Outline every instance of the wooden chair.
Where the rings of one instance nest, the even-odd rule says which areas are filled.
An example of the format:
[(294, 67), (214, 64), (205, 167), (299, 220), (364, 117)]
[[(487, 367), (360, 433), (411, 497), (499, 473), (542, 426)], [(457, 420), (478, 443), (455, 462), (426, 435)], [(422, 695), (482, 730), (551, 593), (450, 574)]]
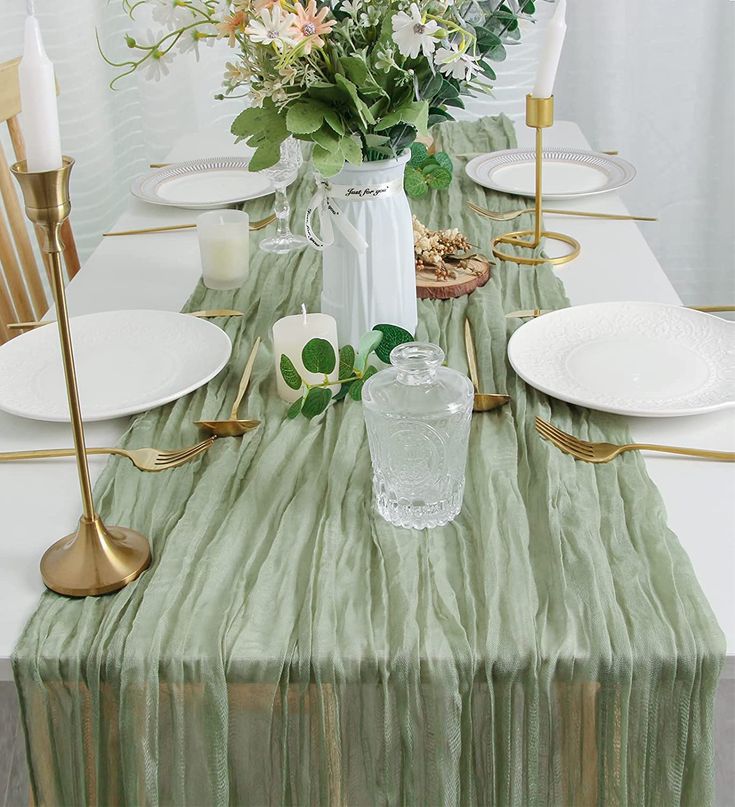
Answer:
[[(4, 213), (0, 209), (0, 345), (18, 333), (7, 328), (8, 323), (40, 319), (46, 312), (52, 300), (43, 283), (41, 270), (34, 255), (26, 219), (16, 182), (10, 173), (8, 160), (0, 143), (0, 196)], [(0, 64), (0, 125), (6, 122), (15, 158), (12, 162), (26, 159), (24, 142), (18, 117), (21, 110), (18, 70), (19, 58)], [(64, 245), (64, 260), (68, 278), (72, 278), (79, 270), (79, 260), (70, 224), (67, 219), (62, 230)], [(40, 240), (39, 231), (35, 237)]]

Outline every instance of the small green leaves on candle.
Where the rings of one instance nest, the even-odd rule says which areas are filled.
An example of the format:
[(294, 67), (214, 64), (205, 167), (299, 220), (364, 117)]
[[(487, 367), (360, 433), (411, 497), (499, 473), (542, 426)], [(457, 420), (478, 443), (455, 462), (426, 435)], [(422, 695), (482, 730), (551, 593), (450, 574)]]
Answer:
[(303, 383), (300, 375), (290, 359), (287, 355), (282, 354), (280, 360), (280, 371), (283, 378), (288, 387), (295, 390), (300, 389)]
[(355, 349), (350, 345), (344, 345), (339, 352), (339, 378), (347, 378), (352, 374), (355, 362)]
[(325, 388), (313, 387), (308, 392), (305, 398), (303, 398), (303, 404), (301, 408), (301, 413), (308, 419), (312, 419), (322, 413), (330, 403), (332, 396), (331, 390)]
[(301, 413), (304, 400), (304, 398), (298, 398), (289, 408), (287, 412), (287, 419), (294, 419)]
[[(364, 383), (379, 370), (374, 366), (366, 364), (373, 351), (384, 361), (388, 361), (391, 350), (396, 346), (413, 340), (413, 336), (403, 328), (383, 323), (361, 338), (357, 355), (353, 346), (345, 345), (339, 350), (339, 366), (337, 380), (329, 377), (337, 365), (337, 357), (331, 343), (321, 338), (310, 339), (302, 348), (302, 360), (305, 368), (308, 372), (325, 376), (324, 380), (314, 383), (303, 381), (291, 360), (285, 354), (281, 356), (279, 366), (280, 372), (286, 383), (292, 389), (304, 389), (303, 396), (291, 404), (286, 413), (287, 419), (295, 419), (300, 414), (310, 420), (323, 413), (331, 402), (338, 402), (349, 396), (352, 400), (361, 401)], [(337, 386), (338, 390), (333, 396), (333, 391)]]
[(413, 341), (414, 337), (407, 331), (399, 326), (387, 324), (379, 324), (374, 326), (374, 331), (378, 331), (382, 334), (382, 338), (375, 348), (375, 352), (379, 359), (386, 363), (390, 363), (390, 353), (398, 345)]
[(331, 343), (324, 339), (319, 338), (315, 338), (307, 342), (302, 351), (302, 361), (306, 370), (310, 372), (329, 375), (333, 371), (336, 365), (336, 355)]

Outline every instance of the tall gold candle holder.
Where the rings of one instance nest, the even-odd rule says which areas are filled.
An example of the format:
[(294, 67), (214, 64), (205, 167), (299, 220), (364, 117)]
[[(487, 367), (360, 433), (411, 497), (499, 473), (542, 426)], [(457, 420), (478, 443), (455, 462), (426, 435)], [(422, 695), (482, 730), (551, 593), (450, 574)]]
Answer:
[[(495, 257), (503, 260), (525, 265), (538, 265), (546, 263), (557, 265), (569, 262), (579, 255), (581, 248), (579, 242), (570, 236), (562, 233), (542, 230), (542, 195), (543, 129), (552, 126), (554, 118), (554, 110), (553, 95), (547, 98), (536, 98), (529, 94), (526, 98), (526, 125), (536, 130), (535, 147), (535, 225), (533, 230), (523, 230), (507, 233), (494, 238), (492, 242), (492, 250)], [(530, 249), (536, 249), (544, 239), (559, 241), (569, 246), (571, 250), (562, 256), (549, 258), (530, 256), (520, 256), (504, 252), (498, 245), (510, 245)], [(532, 236), (532, 240), (527, 240), (527, 236)]]
[(28, 172), (25, 160), (14, 164), (10, 169), (21, 186), (27, 216), (43, 233), (43, 250), (48, 256), (51, 269), (51, 281), (55, 304), (83, 509), (77, 531), (55, 542), (43, 555), (40, 566), (45, 585), (55, 592), (70, 596), (95, 596), (118, 590), (139, 576), (150, 564), (150, 549), (147, 539), (136, 531), (121, 527), (106, 527), (95, 510), (85, 446), (84, 426), (80, 407), (62, 268), (62, 252), (61, 227), (70, 214), (69, 179), (74, 160), (65, 156), (60, 169), (41, 172)]

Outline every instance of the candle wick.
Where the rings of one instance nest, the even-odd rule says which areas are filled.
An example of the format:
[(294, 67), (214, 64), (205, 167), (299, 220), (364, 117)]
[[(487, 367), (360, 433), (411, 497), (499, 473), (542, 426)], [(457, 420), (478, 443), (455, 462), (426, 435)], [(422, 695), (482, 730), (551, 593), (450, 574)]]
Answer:
[(303, 319), (303, 324), (306, 325), (308, 324), (307, 317), (307, 312), (306, 305), (302, 303), (301, 308)]

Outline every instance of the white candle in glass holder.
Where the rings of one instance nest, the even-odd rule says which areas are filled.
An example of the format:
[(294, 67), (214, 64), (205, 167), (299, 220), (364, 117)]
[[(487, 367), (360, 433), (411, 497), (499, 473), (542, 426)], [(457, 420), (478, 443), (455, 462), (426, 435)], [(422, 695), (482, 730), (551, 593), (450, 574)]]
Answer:
[(203, 282), (209, 288), (219, 290), (233, 289), (242, 285), (249, 274), (249, 217), (246, 212), (238, 210), (218, 210), (202, 214), (197, 219), (197, 229), (201, 259)]
[[(273, 342), (278, 395), (281, 399), (290, 403), (303, 396), (303, 390), (294, 390), (286, 384), (280, 372), (280, 362), (282, 354), (288, 356), (301, 377), (309, 383), (316, 383), (324, 381), (324, 375), (306, 371), (302, 359), (302, 350), (306, 343), (314, 338), (324, 339), (332, 345), (337, 358), (334, 371), (328, 376), (330, 381), (337, 381), (339, 377), (337, 326), (336, 320), (332, 316), (321, 313), (306, 313), (306, 307), (302, 305), (302, 313), (285, 317), (277, 321), (273, 326)], [(337, 391), (336, 386), (332, 391)]]

